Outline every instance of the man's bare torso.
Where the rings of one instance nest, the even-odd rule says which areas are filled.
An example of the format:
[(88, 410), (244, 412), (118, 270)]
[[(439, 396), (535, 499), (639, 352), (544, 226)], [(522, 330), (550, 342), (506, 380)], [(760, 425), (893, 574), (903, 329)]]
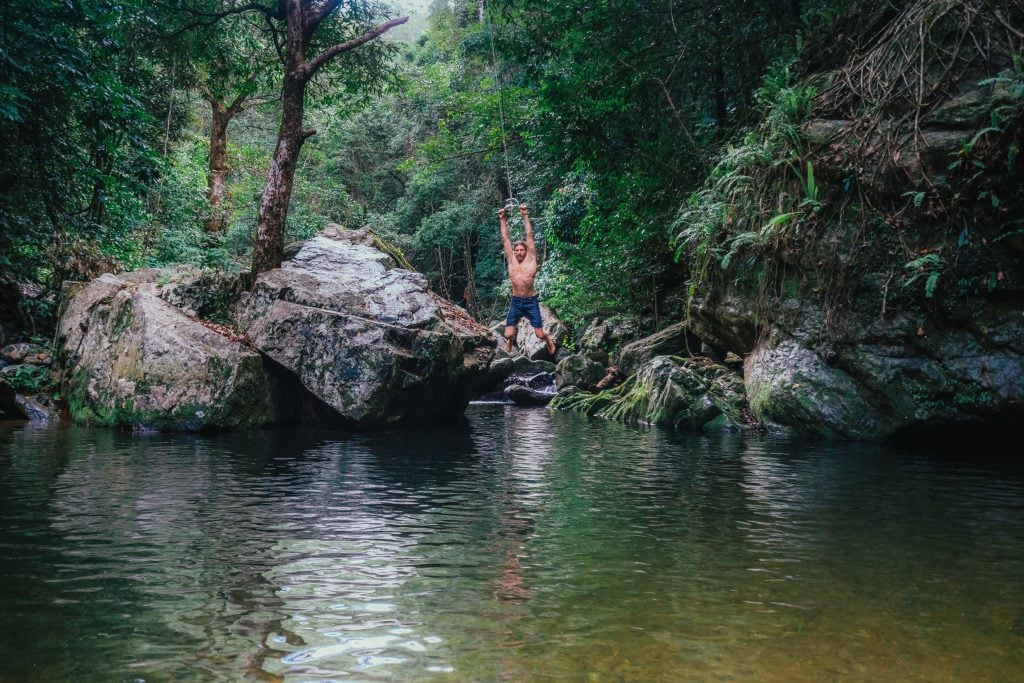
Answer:
[(512, 295), (518, 297), (526, 297), (535, 296), (537, 293), (535, 286), (535, 279), (538, 269), (537, 259), (528, 254), (521, 263), (513, 259), (509, 260), (508, 267), (509, 276), (511, 283)]

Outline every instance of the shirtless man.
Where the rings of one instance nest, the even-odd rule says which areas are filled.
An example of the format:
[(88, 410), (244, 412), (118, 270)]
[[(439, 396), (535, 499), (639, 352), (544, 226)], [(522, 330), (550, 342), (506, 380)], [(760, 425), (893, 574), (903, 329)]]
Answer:
[(519, 318), (528, 317), (537, 337), (545, 342), (549, 356), (554, 357), (556, 349), (553, 342), (543, 329), (538, 298), (534, 282), (538, 269), (537, 253), (527, 206), (520, 204), (519, 209), (524, 221), (525, 229), (525, 240), (511, 244), (509, 236), (507, 218), (507, 211), (504, 207), (498, 212), (504, 252), (507, 260), (509, 276), (511, 281), (512, 296), (505, 326), (506, 350), (511, 353), (515, 340)]

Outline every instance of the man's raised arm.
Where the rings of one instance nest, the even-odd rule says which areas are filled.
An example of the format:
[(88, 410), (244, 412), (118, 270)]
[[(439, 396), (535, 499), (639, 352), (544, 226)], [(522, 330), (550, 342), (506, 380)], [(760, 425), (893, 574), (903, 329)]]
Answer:
[(514, 255), (512, 245), (509, 236), (507, 218), (507, 210), (503, 208), (498, 211), (498, 212), (502, 242), (503, 246), (503, 250), (510, 263)]
[(525, 241), (528, 255), (532, 256), (536, 258), (537, 252), (531, 223), (528, 212), (528, 207), (524, 204), (520, 204), (519, 209), (522, 217), (523, 217), (525, 229)]

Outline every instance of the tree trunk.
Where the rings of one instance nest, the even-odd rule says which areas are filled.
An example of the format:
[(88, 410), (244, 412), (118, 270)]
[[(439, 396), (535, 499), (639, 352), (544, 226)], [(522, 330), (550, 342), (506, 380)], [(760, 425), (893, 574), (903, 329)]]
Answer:
[(223, 103), (211, 100), (212, 115), (209, 148), (208, 187), (208, 215), (205, 227), (206, 231), (212, 233), (222, 232), (226, 226), (228, 218), (224, 204), (226, 193), (227, 151), (227, 128), (232, 115)]
[(278, 0), (278, 16), (286, 21), (285, 65), (282, 92), (282, 119), (275, 151), (271, 161), (266, 184), (260, 203), (252, 265), (254, 275), (280, 266), (283, 258), (286, 219), (297, 164), (302, 143), (316, 131), (303, 129), (304, 101), (306, 85), (319, 69), (340, 54), (354, 49), (378, 37), (393, 27), (406, 22), (408, 17), (397, 18), (384, 23), (355, 38), (328, 48), (308, 61), (306, 53), (312, 37), (320, 22), (339, 7), (341, 0), (328, 0), (318, 5), (308, 5), (302, 0)]
[(464, 233), (464, 261), (466, 272), (467, 284), (464, 293), (464, 298), (467, 310), (472, 317), (476, 318), (479, 309), (477, 291), (475, 283), (475, 269), (473, 263), (469, 232)]
[(715, 114), (717, 133), (719, 137), (724, 135), (726, 127), (726, 121), (728, 113), (727, 102), (724, 64), (720, 54), (716, 61), (714, 72), (715, 96)]
[(260, 204), (252, 268), (253, 274), (279, 267), (283, 257), (286, 216), (294, 181), (294, 176), (301, 147), (309, 133), (303, 131), (304, 99), (305, 81), (289, 68), (284, 80), (282, 103), (282, 120), (276, 148), (270, 164), (266, 186)]

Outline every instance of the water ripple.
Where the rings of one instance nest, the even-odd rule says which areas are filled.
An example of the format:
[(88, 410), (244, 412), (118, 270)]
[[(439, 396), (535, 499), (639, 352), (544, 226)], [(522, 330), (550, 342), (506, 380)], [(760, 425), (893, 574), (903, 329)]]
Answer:
[(0, 429), (0, 680), (462, 680), (627, 680), (1014, 679), (1024, 667), (1024, 477), (1020, 465), (949, 452), (916, 453), (897, 449), (631, 429), (600, 420), (502, 405), (476, 405), (466, 429), (371, 435), (290, 431), (215, 436), (143, 435), (62, 427), (43, 430)]

